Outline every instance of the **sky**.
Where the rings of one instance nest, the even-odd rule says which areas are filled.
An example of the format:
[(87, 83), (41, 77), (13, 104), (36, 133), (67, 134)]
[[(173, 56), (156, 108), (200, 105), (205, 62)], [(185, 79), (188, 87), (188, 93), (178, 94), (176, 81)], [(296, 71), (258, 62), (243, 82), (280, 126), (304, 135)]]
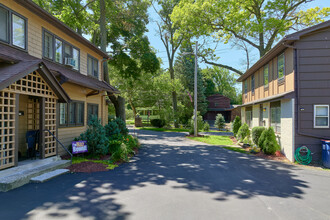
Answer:
[[(245, 69), (245, 52), (232, 48), (230, 44), (225, 45), (220, 43), (217, 48), (217, 54), (220, 58), (218, 61), (224, 64), (232, 66), (239, 69)], [(147, 35), (151, 44), (157, 51), (157, 56), (161, 58), (163, 62), (162, 67), (167, 69), (168, 63), (166, 55), (165, 48), (156, 32), (157, 27), (155, 21), (159, 19), (158, 15), (155, 13), (153, 8), (149, 8), (150, 22), (147, 27), (149, 31)], [(315, 7), (319, 7), (321, 8), (326, 7), (330, 7), (330, 0), (315, 0), (315, 1), (305, 4), (304, 8), (306, 9)], [(258, 60), (258, 54), (256, 50), (252, 55), (253, 59), (252, 64)], [(199, 65), (201, 68), (205, 68), (208, 66), (200, 62)]]

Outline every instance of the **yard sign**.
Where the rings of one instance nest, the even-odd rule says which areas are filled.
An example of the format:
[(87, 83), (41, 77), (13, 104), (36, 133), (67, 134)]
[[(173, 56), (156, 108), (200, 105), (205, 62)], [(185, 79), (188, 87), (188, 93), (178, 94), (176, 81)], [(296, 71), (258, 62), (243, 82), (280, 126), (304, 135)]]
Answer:
[(77, 154), (81, 153), (88, 152), (87, 146), (87, 142), (85, 141), (73, 141), (72, 144), (72, 152), (73, 154)]

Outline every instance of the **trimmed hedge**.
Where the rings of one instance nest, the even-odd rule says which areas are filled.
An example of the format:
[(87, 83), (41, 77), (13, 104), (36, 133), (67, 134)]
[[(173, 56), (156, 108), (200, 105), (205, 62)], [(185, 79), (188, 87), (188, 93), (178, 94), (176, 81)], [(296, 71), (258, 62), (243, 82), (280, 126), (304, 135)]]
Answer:
[(237, 135), (237, 138), (241, 141), (243, 141), (245, 137), (249, 136), (250, 134), (249, 126), (245, 123), (239, 128)]
[(163, 119), (151, 119), (150, 122), (153, 127), (156, 127), (161, 128), (165, 126), (166, 125), (166, 121)]
[(262, 150), (265, 154), (275, 154), (276, 151), (280, 150), (280, 147), (276, 139), (275, 133), (272, 127), (269, 127), (269, 128), (263, 131), (259, 139), (258, 144), (258, 145)]
[(214, 123), (216, 127), (220, 130), (224, 128), (225, 128), (225, 120), (223, 115), (219, 113), (220, 114), (217, 114), (216, 118), (215, 123)]
[(239, 116), (236, 116), (233, 122), (233, 130), (234, 136), (236, 136), (238, 132), (238, 131), (241, 126), (242, 125), (241, 120)]
[(261, 135), (264, 130), (266, 130), (266, 128), (261, 126), (257, 126), (259, 127), (254, 127), (252, 130), (252, 139), (254, 144), (258, 145), (258, 142)]

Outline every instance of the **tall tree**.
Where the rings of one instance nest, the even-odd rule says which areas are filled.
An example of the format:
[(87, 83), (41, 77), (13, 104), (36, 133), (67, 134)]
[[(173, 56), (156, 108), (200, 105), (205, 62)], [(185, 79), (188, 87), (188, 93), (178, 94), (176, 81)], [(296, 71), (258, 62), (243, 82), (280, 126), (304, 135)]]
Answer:
[[(194, 91), (194, 86), (195, 64), (195, 59), (193, 54), (193, 50), (190, 43), (189, 45), (183, 46), (180, 49), (180, 53), (178, 54), (178, 58), (176, 59), (174, 69), (175, 69), (175, 73), (181, 81), (186, 91), (193, 95)], [(197, 104), (198, 110), (202, 116), (203, 115), (207, 112), (207, 104), (205, 94), (205, 89), (202, 75), (200, 70), (198, 68), (197, 77)]]
[[(170, 16), (175, 6), (179, 4), (180, 0), (159, 0), (155, 2), (157, 2), (160, 9), (159, 11), (154, 5), (155, 12), (160, 16), (160, 21), (157, 21), (158, 29), (160, 38), (166, 50), (169, 65), (168, 67), (170, 75), (172, 82), (175, 78), (174, 69), (174, 63), (175, 55), (180, 46), (183, 39), (183, 35), (177, 38), (174, 38), (174, 33), (178, 30), (178, 26), (175, 25), (174, 26)], [(174, 89), (172, 92), (172, 102), (174, 115), (175, 119), (176, 117), (178, 110), (177, 98), (177, 94)], [(175, 127), (179, 127), (177, 121), (175, 120)]]
[(238, 74), (233, 73), (226, 69), (215, 66), (211, 67), (213, 68), (207, 68), (202, 70), (203, 77), (208, 80), (210, 80), (214, 83), (216, 93), (218, 93), (227, 97), (231, 99), (231, 103), (234, 104), (240, 104), (241, 101), (239, 96), (240, 92), (236, 87), (238, 83), (236, 83), (237, 75)]
[[(192, 37), (206, 36), (211, 37), (216, 41), (221, 41), (225, 43), (241, 41), (258, 51), (261, 57), (270, 50), (276, 41), (291, 30), (312, 25), (323, 21), (330, 13), (330, 8), (313, 8), (303, 11), (304, 4), (313, 0), (216, 0), (182, 0), (174, 9), (171, 18), (175, 26), (180, 28), (176, 33), (179, 38), (184, 34), (188, 34)], [(228, 69), (242, 75), (243, 72), (233, 67), (216, 62), (215, 49), (207, 47), (202, 54), (205, 63), (214, 65)]]

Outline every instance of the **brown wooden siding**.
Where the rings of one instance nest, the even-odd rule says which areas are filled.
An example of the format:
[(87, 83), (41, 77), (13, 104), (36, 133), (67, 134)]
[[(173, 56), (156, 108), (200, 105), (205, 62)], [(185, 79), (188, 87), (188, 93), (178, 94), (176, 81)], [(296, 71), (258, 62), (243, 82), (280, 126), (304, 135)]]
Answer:
[(288, 47), (284, 52), (285, 58), (285, 75), (283, 81), (278, 81), (277, 72), (277, 56), (275, 57), (268, 63), (269, 67), (269, 81), (268, 88), (264, 86), (264, 78), (263, 74), (264, 70), (264, 67), (261, 68), (254, 73), (255, 81), (255, 90), (252, 94), (251, 87), (251, 76), (246, 79), (248, 83), (248, 90), (247, 94), (244, 94), (244, 85), (245, 81), (243, 81), (242, 86), (243, 95), (242, 98), (243, 104), (276, 95), (286, 92), (293, 91), (294, 89), (294, 82), (293, 49)]
[[(295, 146), (296, 148), (304, 145), (311, 149), (313, 153), (313, 160), (319, 160), (321, 156), (321, 145), (320, 138), (315, 138), (304, 136), (298, 134), (298, 127), (300, 128), (300, 132), (315, 136), (324, 137), (330, 137), (330, 128), (314, 128), (314, 105), (321, 104), (325, 104), (330, 105), (330, 29), (306, 36), (296, 42), (295, 46), (297, 51), (297, 81), (299, 88), (298, 96), (299, 102), (295, 110), (296, 118)], [(299, 110), (303, 108), (303, 112)]]

